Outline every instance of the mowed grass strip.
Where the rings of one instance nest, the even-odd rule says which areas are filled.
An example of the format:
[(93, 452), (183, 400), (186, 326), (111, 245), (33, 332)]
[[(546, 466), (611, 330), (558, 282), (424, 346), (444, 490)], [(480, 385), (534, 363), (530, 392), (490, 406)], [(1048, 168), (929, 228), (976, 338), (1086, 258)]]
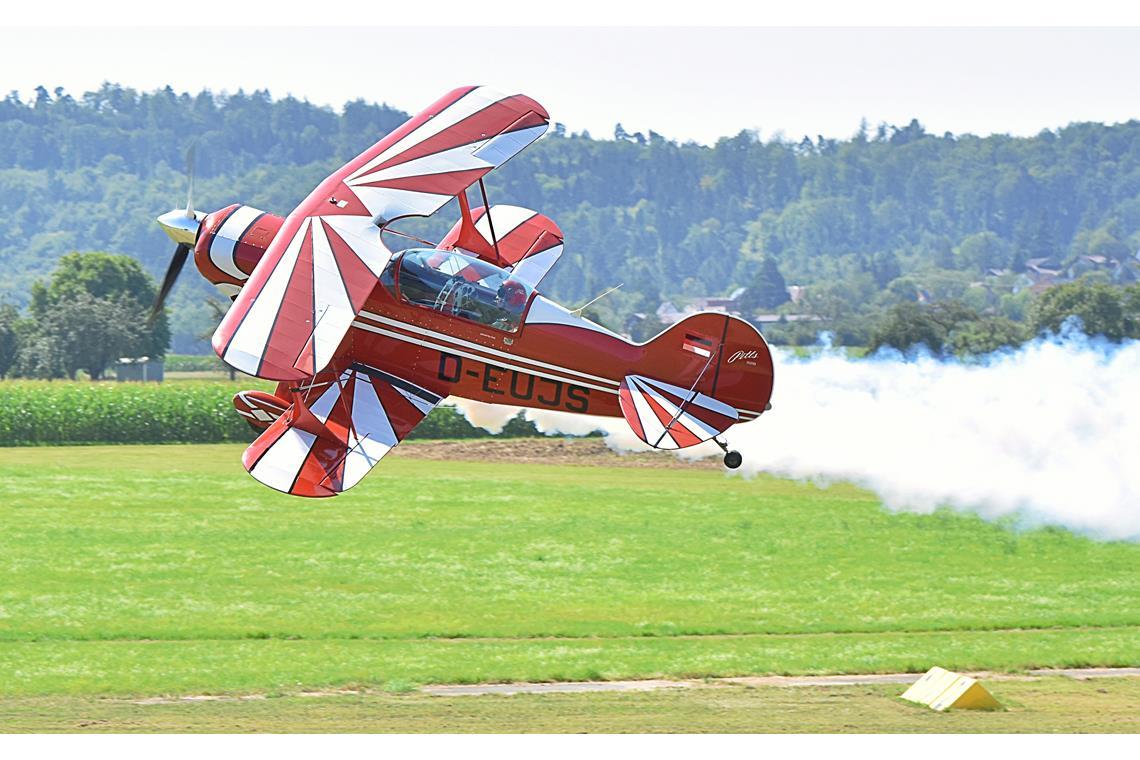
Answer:
[(100, 642), (0, 642), (0, 697), (42, 695), (161, 695), (293, 693), (311, 688), (412, 687), (427, 684), (617, 680), (660, 677), (693, 678), (763, 674), (796, 674), (922, 672), (934, 664), (965, 671), (991, 670), (1012, 671), (1051, 666), (1127, 665), (1136, 661), (1138, 638), (1135, 629), (1086, 630), (1071, 629), (1051, 631), (972, 631), (948, 633), (902, 633), (574, 639), (449, 640), (311, 640)]
[(423, 733), (537, 732), (550, 733), (610, 732), (731, 733), (844, 733), (899, 732), (952, 733), (1060, 732), (1134, 733), (1140, 730), (1140, 716), (1134, 708), (1140, 699), (1140, 678), (1078, 680), (1053, 677), (1029, 682), (1002, 681), (989, 684), (1006, 709), (995, 711), (951, 711), (943, 714), (900, 700), (901, 685), (805, 687), (718, 687), (666, 690), (650, 692), (454, 697), (375, 693), (324, 697), (287, 696), (256, 700), (208, 701), (144, 704), (105, 698), (37, 698), (0, 701), (0, 725), (6, 732), (161, 733), (186, 732), (231, 732), (314, 733), (318, 732)]
[(1054, 528), (1024, 532), (948, 511), (927, 515), (889, 513), (868, 493), (844, 484), (827, 489), (765, 477), (750, 481), (709, 472), (387, 459), (356, 489), (332, 500), (306, 501), (277, 494), (252, 481), (240, 466), (241, 445), (0, 449), (0, 693), (129, 693), (259, 689), (285, 685), (531, 679), (924, 669), (934, 663), (966, 668), (1136, 664), (1140, 643), (1140, 546), (1124, 543), (1097, 543)]

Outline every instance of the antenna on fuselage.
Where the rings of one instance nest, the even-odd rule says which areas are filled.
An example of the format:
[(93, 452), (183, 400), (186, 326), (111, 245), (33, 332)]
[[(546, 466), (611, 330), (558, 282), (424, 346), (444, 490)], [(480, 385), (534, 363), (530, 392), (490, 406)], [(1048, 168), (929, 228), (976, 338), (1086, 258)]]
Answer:
[(569, 312), (580, 317), (583, 310), (606, 296), (622, 287), (625, 283), (619, 283), (618, 285), (610, 288), (600, 294), (581, 306)]

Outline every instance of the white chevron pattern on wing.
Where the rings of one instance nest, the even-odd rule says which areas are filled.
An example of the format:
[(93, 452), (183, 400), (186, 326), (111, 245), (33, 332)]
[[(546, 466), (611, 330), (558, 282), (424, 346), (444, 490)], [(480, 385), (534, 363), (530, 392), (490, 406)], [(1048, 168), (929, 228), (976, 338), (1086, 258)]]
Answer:
[(508, 97), (488, 87), (479, 87), (465, 95), (429, 120), (356, 170), (347, 180), (352, 180), (366, 173), (412, 147), (440, 133), (489, 106)]
[(374, 218), (386, 222), (405, 216), (430, 216), (454, 197), (448, 195), (400, 189), (357, 186), (352, 189)]
[(544, 124), (539, 126), (531, 127), (508, 132), (504, 132), (492, 138), (474, 152), (475, 156), (488, 162), (489, 165), (496, 166), (500, 165), (525, 148), (540, 137), (548, 127)]
[(312, 226), (313, 242), (313, 270), (314, 302), (317, 312), (314, 316), (312, 342), (315, 368), (323, 368), (331, 359), (356, 314), (323, 226), (319, 220)]
[(252, 304), (244, 319), (235, 331), (223, 357), (224, 361), (234, 368), (252, 375), (256, 375), (264, 352), (298, 259), (302, 243), (309, 229), (310, 219), (305, 219), (279, 260), (262, 290)]
[(494, 165), (476, 156), (472, 150), (477, 143), (464, 145), (414, 159), (349, 180), (346, 184), (351, 187), (382, 181), (463, 171), (492, 168)]
[(272, 488), (287, 493), (291, 488), (316, 439), (315, 435), (290, 426), (281, 436), (261, 457), (250, 473), (255, 479)]
[(380, 230), (369, 217), (352, 215), (332, 215), (318, 217), (338, 234), (375, 276), (379, 277), (391, 258), (392, 253), (383, 242)]
[(386, 453), (399, 442), (381, 402), (369, 378), (361, 373), (353, 372), (354, 377), (353, 384), (352, 417), (354, 431), (364, 431), (365, 435), (360, 437), (349, 430), (348, 451), (344, 465), (343, 489), (347, 490), (357, 484)]

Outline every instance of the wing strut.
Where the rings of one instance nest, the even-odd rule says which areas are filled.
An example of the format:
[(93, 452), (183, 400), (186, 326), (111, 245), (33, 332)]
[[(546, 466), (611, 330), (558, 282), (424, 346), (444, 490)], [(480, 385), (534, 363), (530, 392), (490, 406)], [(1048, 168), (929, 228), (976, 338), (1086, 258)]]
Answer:
[(481, 193), (489, 229), (492, 240), (492, 244), (496, 255), (496, 264), (502, 266), (502, 259), (494, 227), (493, 219), (490, 206), (482, 177), (480, 177), (478, 181)]

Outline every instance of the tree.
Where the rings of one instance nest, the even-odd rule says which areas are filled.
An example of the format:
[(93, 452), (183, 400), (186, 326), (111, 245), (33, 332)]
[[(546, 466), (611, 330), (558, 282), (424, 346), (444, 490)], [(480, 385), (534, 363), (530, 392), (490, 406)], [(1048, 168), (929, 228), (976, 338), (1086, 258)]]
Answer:
[(1088, 255), (1103, 256), (1109, 259), (1125, 259), (1130, 253), (1128, 246), (1120, 241), (1110, 228), (1102, 228), (1093, 232), (1088, 238)]
[(927, 318), (926, 310), (915, 302), (903, 301), (891, 308), (887, 315), (876, 327), (872, 333), (869, 349), (872, 352), (882, 347), (890, 347), (905, 351), (917, 345), (925, 345), (930, 351), (941, 352), (946, 334), (936, 323)]
[(31, 313), (38, 319), (45, 320), (54, 311), (84, 293), (99, 301), (106, 301), (118, 304), (122, 318), (133, 324), (131, 342), (116, 349), (122, 352), (116, 356), (140, 356), (159, 357), (165, 354), (170, 339), (169, 322), (165, 313), (158, 316), (152, 329), (145, 326), (149, 308), (156, 295), (156, 286), (152, 278), (142, 268), (138, 261), (126, 255), (97, 252), (73, 252), (62, 257), (46, 284), (37, 282), (32, 289)]
[(1100, 335), (1113, 340), (1118, 340), (1126, 336), (1130, 330), (1123, 301), (1124, 292), (1107, 284), (1090, 282), (1082, 279), (1054, 287), (1044, 292), (1031, 307), (1029, 317), (1032, 330), (1036, 333), (1046, 330), (1058, 332), (1065, 321), (1071, 317), (1079, 317), (1086, 335)]
[(1021, 244), (1016, 246), (1010, 261), (1011, 270), (1019, 273), (1025, 271), (1025, 262), (1030, 259), (1053, 259), (1058, 253), (1052, 224), (1046, 211), (1042, 208), (1028, 235)]
[(770, 309), (775, 308), (790, 300), (788, 295), (785, 281), (775, 261), (770, 257), (764, 257), (757, 273), (740, 298), (740, 307), (746, 312), (752, 312), (759, 308)]
[(872, 256), (870, 264), (870, 271), (880, 289), (884, 288), (902, 274), (901, 267), (895, 254), (887, 251), (879, 251)]
[(987, 316), (971, 321), (959, 323), (947, 338), (946, 349), (958, 355), (978, 355), (991, 353), (1002, 348), (1015, 347), (1023, 343), (1027, 337), (1025, 327), (1002, 316)]
[(16, 360), (19, 350), (20, 343), (18, 330), (19, 312), (12, 304), (0, 304), (0, 379), (6, 377)]
[(59, 359), (43, 362), (48, 366), (57, 367), (69, 378), (74, 379), (79, 370), (85, 370), (92, 381), (100, 379), (106, 368), (119, 358), (130, 354), (130, 349), (138, 343), (141, 325), (135, 318), (138, 305), (126, 297), (115, 300), (94, 297), (84, 291), (72, 298), (63, 299), (46, 315), (40, 326), (40, 342), (36, 347), (37, 352), (54, 351)]
[(15, 374), (22, 377), (41, 379), (52, 379), (65, 377), (65, 371), (62, 364), (62, 355), (53, 338), (40, 331), (31, 332), (20, 342), (20, 346), (13, 369)]
[(973, 234), (966, 237), (959, 246), (958, 257), (962, 268), (971, 268), (979, 272), (983, 272), (991, 268), (1004, 268), (1010, 261), (1009, 246), (996, 233), (988, 231)]
[(905, 301), (894, 305), (871, 334), (870, 351), (886, 346), (905, 351), (921, 344), (934, 353), (942, 353), (952, 346), (951, 335), (965, 324), (976, 322), (979, 317), (975, 311), (957, 301), (945, 301), (926, 306), (913, 302)]
[(1126, 287), (1121, 294), (1126, 330), (1126, 336), (1133, 339), (1140, 339), (1140, 283)]

